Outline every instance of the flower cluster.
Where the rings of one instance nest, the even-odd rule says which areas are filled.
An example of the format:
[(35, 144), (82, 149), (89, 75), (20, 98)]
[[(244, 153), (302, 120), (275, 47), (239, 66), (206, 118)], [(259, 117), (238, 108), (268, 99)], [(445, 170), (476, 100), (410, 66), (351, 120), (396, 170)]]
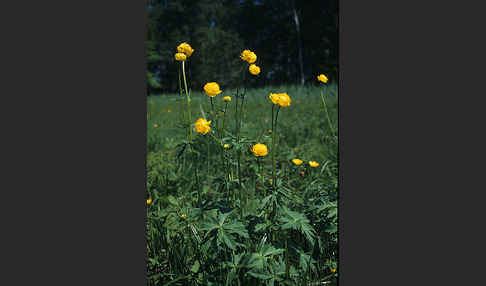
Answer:
[(270, 95), (269, 97), (273, 104), (274, 104), (278, 105), (282, 107), (286, 107), (290, 106), (291, 102), (291, 98), (289, 97), (287, 93), (270, 93)]
[[(292, 160), (293, 163), (298, 166), (302, 164), (304, 162), (300, 159), (296, 158)], [(315, 161), (309, 161), (309, 165), (312, 167), (318, 167), (319, 165), (319, 163)]]
[(177, 48), (177, 52), (178, 51), (175, 55), (175, 60), (180, 61), (184, 61), (189, 57), (191, 56), (194, 51), (194, 49), (188, 44), (184, 42), (185, 43), (181, 43)]
[(241, 53), (240, 58), (250, 64), (249, 68), (249, 72), (253, 75), (257, 75), (260, 74), (261, 70), (260, 67), (255, 64), (257, 57), (255, 53), (249, 50), (245, 50)]
[(210, 131), (211, 127), (210, 128), (211, 121), (207, 121), (207, 120), (203, 118), (200, 118), (196, 121), (195, 126), (196, 132), (197, 132), (203, 135), (207, 134)]

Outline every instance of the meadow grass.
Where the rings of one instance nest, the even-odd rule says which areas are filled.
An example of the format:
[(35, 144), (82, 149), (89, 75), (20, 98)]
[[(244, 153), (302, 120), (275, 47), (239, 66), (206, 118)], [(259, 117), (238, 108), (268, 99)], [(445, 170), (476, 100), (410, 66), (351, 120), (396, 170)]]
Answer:
[[(324, 95), (333, 130), (338, 130), (337, 85), (317, 85), (299, 86), (289, 85), (246, 90), (239, 140), (230, 134), (235, 130), (235, 90), (225, 90), (213, 99), (215, 113), (209, 113), (213, 109), (209, 97), (201, 92), (192, 92), (190, 105), (193, 123), (199, 117), (215, 116), (211, 126), (211, 133), (204, 135), (194, 133), (190, 151), (187, 145), (187, 127), (183, 123), (187, 97), (180, 94), (164, 94), (147, 97), (147, 192), (151, 201), (147, 209), (147, 248), (149, 285), (243, 285), (309, 285), (326, 281), (336, 284), (337, 247), (337, 134), (333, 134), (328, 122), (320, 92), (324, 87)], [(278, 119), (278, 134), (276, 148), (276, 175), (272, 176), (272, 156), (254, 157), (250, 147), (259, 141), (273, 149), (271, 128), (272, 104), (268, 97), (271, 92), (275, 93), (286, 92), (292, 99), (291, 105), (281, 109)], [(226, 133), (222, 134), (218, 131), (217, 124), (221, 125), (226, 104), (221, 100), (225, 96), (232, 96), (224, 115)], [(303, 165), (296, 166), (291, 162), (295, 158), (303, 159)], [(308, 161), (317, 161), (320, 165), (315, 168), (309, 167)], [(221, 148), (224, 141), (232, 144), (228, 149)], [(242, 170), (238, 181), (236, 169)], [(241, 162), (236, 160), (241, 154)]]
[[(280, 140), (282, 150), (289, 150), (289, 156), (303, 157), (314, 160), (327, 160), (329, 151), (325, 136), (329, 136), (330, 132), (319, 93), (323, 86), (311, 85), (303, 86), (289, 85), (254, 89), (248, 89), (245, 99), (241, 132), (248, 137), (258, 139), (260, 135), (271, 129), (271, 103), (268, 98), (270, 92), (286, 91), (292, 98), (291, 107), (281, 111), (279, 120)], [(160, 94), (147, 98), (147, 111), (148, 115), (147, 136), (151, 138), (156, 136), (158, 140), (148, 142), (148, 152), (155, 151), (168, 151), (172, 149), (175, 143), (185, 138), (185, 133), (181, 131), (180, 123), (182, 119), (184, 97), (177, 94)], [(324, 89), (324, 95), (327, 103), (331, 121), (336, 131), (338, 114), (337, 103), (337, 85), (330, 85)], [(202, 110), (211, 110), (209, 98), (202, 92), (191, 92), (191, 110), (194, 117), (204, 117)], [(227, 127), (234, 128), (234, 115), (235, 111), (233, 106), (230, 102), (226, 117)], [(214, 100), (220, 107), (224, 107), (221, 97), (228, 95), (233, 97), (236, 90), (225, 90)], [(155, 123), (158, 127), (154, 128)]]

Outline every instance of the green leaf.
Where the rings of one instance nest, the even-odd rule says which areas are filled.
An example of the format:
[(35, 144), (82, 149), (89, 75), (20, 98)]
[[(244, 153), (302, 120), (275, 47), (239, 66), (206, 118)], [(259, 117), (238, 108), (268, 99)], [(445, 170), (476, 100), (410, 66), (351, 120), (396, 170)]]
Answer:
[(169, 203), (175, 206), (178, 206), (179, 204), (177, 200), (171, 195), (170, 194), (167, 198)]
[(197, 273), (199, 271), (200, 265), (199, 261), (197, 259), (194, 264), (191, 268), (191, 270), (193, 273)]

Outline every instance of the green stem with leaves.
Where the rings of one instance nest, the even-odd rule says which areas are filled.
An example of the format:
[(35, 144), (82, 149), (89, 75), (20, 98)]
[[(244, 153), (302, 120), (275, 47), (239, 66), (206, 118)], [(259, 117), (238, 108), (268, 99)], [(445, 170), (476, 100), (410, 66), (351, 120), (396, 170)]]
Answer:
[(191, 130), (192, 120), (190, 106), (191, 99), (190, 98), (187, 85), (187, 80), (185, 72), (185, 61), (182, 61), (182, 71), (184, 86), (186, 97), (187, 106), (188, 122), (187, 126), (188, 130), (188, 142), (190, 149), (191, 153), (193, 154), (194, 172), (195, 177), (196, 181), (196, 185), (198, 193), (198, 204), (200, 208), (202, 206), (202, 202), (201, 193), (198, 175), (197, 168), (197, 161), (196, 154), (194, 151), (192, 144), (192, 128)]

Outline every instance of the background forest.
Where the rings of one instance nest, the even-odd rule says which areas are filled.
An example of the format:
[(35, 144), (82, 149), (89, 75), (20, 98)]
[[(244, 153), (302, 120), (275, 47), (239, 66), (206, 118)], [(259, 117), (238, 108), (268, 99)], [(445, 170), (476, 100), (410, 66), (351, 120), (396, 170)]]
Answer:
[(149, 94), (172, 93), (178, 91), (178, 65), (174, 63), (174, 47), (183, 42), (189, 42), (198, 55), (188, 62), (189, 75), (193, 88), (199, 90), (208, 80), (217, 82), (225, 88), (232, 88), (237, 85), (243, 68), (239, 55), (243, 49), (250, 49), (257, 54), (263, 80), (253, 83), (253, 87), (311, 82), (315, 84), (315, 76), (324, 72), (332, 83), (337, 79), (338, 37), (338, 0), (308, 0), (304, 1), (288, 0), (269, 0), (253, 1), (231, 0), (202, 0), (198, 1), (180, 0), (175, 1), (163, 0), (147, 0), (147, 39), (146, 44), (148, 88)]

